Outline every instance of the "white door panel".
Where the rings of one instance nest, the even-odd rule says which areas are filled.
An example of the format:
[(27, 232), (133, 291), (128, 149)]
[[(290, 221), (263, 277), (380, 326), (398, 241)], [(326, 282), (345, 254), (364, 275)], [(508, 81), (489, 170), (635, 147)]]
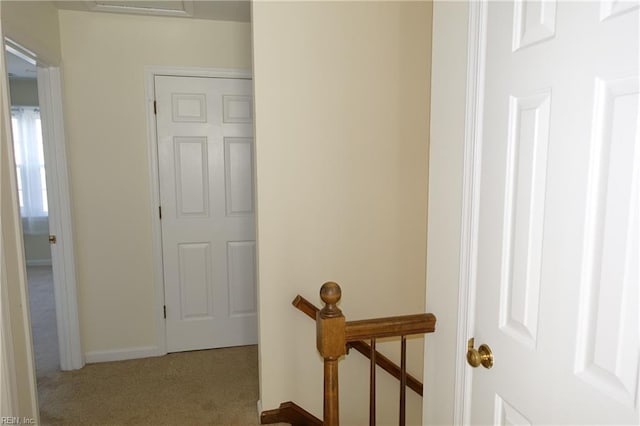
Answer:
[(488, 2), (480, 184), (476, 269), (475, 341), (491, 345), (496, 363), (490, 371), (480, 367), (473, 372), (471, 419), (472, 424), (639, 424), (638, 396), (640, 355), (640, 251), (640, 183), (639, 10), (637, 2)]
[(251, 344), (257, 343), (255, 251), (255, 233), (253, 199), (253, 149), (251, 84), (248, 80), (230, 79), (157, 76), (155, 81), (157, 112), (159, 166), (162, 213), (162, 234), (168, 352)]

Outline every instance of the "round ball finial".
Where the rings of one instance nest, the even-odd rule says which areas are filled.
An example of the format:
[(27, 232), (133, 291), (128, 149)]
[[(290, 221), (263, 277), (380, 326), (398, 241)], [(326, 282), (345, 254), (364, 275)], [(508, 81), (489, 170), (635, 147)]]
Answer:
[(320, 292), (320, 296), (324, 303), (334, 305), (340, 300), (341, 296), (341, 288), (337, 283), (333, 282), (327, 282), (322, 285)]
[(336, 306), (341, 297), (341, 288), (337, 283), (333, 282), (327, 282), (322, 285), (320, 292), (320, 296), (325, 305), (321, 311), (322, 315), (326, 318), (337, 316), (339, 316), (341, 313), (340, 309)]

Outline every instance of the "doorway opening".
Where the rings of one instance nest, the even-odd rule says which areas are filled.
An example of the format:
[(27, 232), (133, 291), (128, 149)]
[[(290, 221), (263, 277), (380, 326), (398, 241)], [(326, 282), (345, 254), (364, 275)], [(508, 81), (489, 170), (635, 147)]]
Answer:
[(37, 70), (35, 60), (8, 50), (6, 56), (10, 90), (11, 112), (11, 123), (13, 135), (18, 195), (22, 222), (24, 247), (27, 272), (32, 335), (37, 378), (43, 377), (60, 369), (60, 361), (55, 306), (54, 285), (49, 235), (49, 211), (47, 191), (40, 105), (38, 95)]
[[(71, 220), (69, 185), (67, 170), (62, 98), (62, 86), (60, 69), (41, 62), (35, 53), (5, 37), (4, 42), (5, 57), (10, 64), (7, 69), (13, 108), (11, 109), (17, 181), (16, 189), (21, 210), (23, 245), (26, 249), (25, 260), (31, 273), (29, 279), (35, 287), (26, 289), (26, 293), (35, 296), (35, 305), (31, 310), (31, 334), (36, 335), (35, 356), (38, 366), (36, 370), (46, 368), (50, 371), (79, 369), (84, 366), (84, 357), (81, 350), (75, 270), (75, 261)], [(39, 324), (47, 329), (40, 331)]]

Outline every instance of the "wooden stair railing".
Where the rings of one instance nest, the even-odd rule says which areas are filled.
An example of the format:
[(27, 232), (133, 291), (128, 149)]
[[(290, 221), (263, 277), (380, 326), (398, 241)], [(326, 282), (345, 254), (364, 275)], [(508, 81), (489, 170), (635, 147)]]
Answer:
[(287, 423), (293, 426), (322, 426), (323, 422), (293, 402), (292, 401), (281, 403), (279, 408), (262, 412), (260, 419), (262, 424)]
[[(278, 422), (287, 422), (295, 426), (305, 424), (312, 425), (339, 426), (339, 416), (338, 360), (341, 356), (346, 355), (348, 347), (352, 347), (362, 353), (370, 359), (370, 426), (376, 425), (375, 369), (377, 364), (400, 380), (400, 394), (399, 425), (406, 426), (406, 386), (422, 395), (422, 384), (406, 373), (406, 337), (410, 335), (428, 333), (435, 331), (436, 317), (432, 314), (420, 314), (347, 322), (337, 305), (341, 297), (341, 290), (338, 284), (329, 281), (321, 287), (320, 295), (325, 305), (320, 311), (299, 295), (292, 304), (307, 315), (316, 319), (317, 348), (324, 360), (324, 389), (323, 422), (291, 402), (282, 404), (279, 409), (263, 412), (261, 416), (261, 424), (270, 424)], [(401, 336), (401, 364), (399, 368), (376, 350), (376, 338)], [(307, 417), (295, 417), (302, 412)], [(370, 346), (363, 340), (370, 340)]]
[[(392, 361), (378, 351), (374, 351), (375, 364), (394, 377), (399, 380), (401, 379), (401, 369)], [(291, 304), (315, 321), (317, 313), (321, 310), (299, 294)], [(372, 360), (372, 347), (363, 340), (347, 342), (347, 354), (351, 347), (369, 359)], [(406, 377), (407, 381), (407, 386), (419, 395), (423, 396), (423, 384), (415, 377), (407, 373)]]

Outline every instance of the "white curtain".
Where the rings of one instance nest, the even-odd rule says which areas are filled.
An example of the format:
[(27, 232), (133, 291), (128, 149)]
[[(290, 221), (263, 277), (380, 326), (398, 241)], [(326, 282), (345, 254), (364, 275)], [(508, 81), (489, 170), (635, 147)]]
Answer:
[(31, 107), (12, 107), (11, 112), (18, 185), (18, 191), (24, 234), (48, 234), (48, 209), (41, 124), (39, 109)]

